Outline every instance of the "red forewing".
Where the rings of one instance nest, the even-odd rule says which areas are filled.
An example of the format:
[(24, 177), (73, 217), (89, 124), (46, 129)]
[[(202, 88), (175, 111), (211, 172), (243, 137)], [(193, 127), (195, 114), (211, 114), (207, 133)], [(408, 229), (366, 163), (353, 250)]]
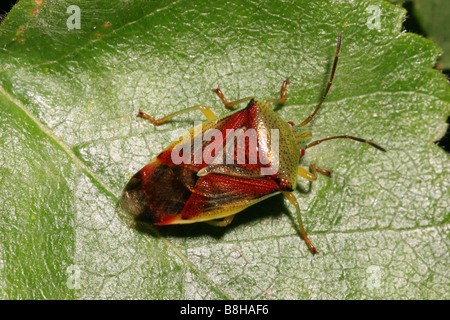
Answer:
[[(214, 129), (221, 133), (222, 141), (221, 147), (223, 158), (221, 163), (226, 163), (226, 143), (231, 140), (233, 134), (236, 134), (241, 128), (244, 135), (249, 129), (254, 130), (257, 120), (258, 109), (253, 99), (246, 108), (230, 115), (213, 121), (208, 123), (203, 124), (202, 134), (209, 129)], [(258, 150), (261, 137), (257, 136), (253, 142), (250, 138), (246, 138), (244, 144), (238, 144), (238, 139), (234, 139), (233, 150), (234, 150), (233, 163), (243, 167), (247, 170), (255, 171), (259, 172), (260, 168), (270, 166), (270, 164), (260, 162)], [(191, 159), (185, 163), (180, 164), (183, 166), (190, 167), (198, 170), (208, 166), (204, 156), (201, 163), (196, 163), (193, 157), (196, 152), (194, 142), (193, 128), (191, 131)], [(172, 158), (173, 144), (158, 155), (158, 160), (165, 164), (175, 165)], [(202, 153), (212, 143), (218, 143), (213, 139), (201, 142)], [(221, 148), (210, 148), (217, 152)], [(254, 159), (257, 161), (249, 161)]]

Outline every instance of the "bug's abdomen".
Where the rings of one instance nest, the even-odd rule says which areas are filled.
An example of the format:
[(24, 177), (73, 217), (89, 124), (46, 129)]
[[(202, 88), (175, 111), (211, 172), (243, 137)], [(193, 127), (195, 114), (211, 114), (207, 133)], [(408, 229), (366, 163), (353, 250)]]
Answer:
[(126, 186), (121, 197), (121, 205), (126, 209), (134, 216), (136, 220), (147, 222), (154, 224), (171, 224), (180, 214), (191, 195), (198, 178), (195, 170), (186, 167), (169, 165), (161, 163), (155, 159), (133, 176)]

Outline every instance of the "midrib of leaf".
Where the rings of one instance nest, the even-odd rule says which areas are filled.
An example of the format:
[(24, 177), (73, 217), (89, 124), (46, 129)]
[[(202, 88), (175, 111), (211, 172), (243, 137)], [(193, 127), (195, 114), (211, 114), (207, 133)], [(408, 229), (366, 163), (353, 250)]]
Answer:
[(84, 170), (90, 175), (106, 190), (111, 194), (109, 195), (114, 195), (114, 193), (104, 182), (99, 179), (98, 175), (94, 172), (87, 166), (75, 155), (70, 147), (66, 144), (58, 137), (54, 135), (52, 131), (41, 123), (21, 102), (12, 96), (2, 87), (0, 87), (0, 92), (6, 97), (27, 115), (38, 127), (38, 128), (59, 145), (74, 162), (77, 166), (82, 168)]
[[(77, 156), (69, 146), (57, 136), (28, 110), (21, 102), (9, 94), (4, 88), (0, 86), (0, 93), (2, 94), (10, 101), (26, 114), (38, 127), (41, 131), (51, 139), (56, 142), (57, 145), (63, 149), (65, 153), (69, 156), (77, 167), (82, 169), (89, 176), (90, 176), (94, 183), (98, 183), (109, 195), (112, 198), (118, 203), (119, 199), (112, 189), (93, 171), (79, 158)], [(201, 271), (173, 244), (167, 239), (159, 234), (157, 230), (152, 229), (152, 232), (188, 266), (192, 269), (192, 271), (200, 276), (211, 288), (214, 291), (225, 299), (230, 299), (230, 297), (216, 286), (212, 280), (210, 279)]]

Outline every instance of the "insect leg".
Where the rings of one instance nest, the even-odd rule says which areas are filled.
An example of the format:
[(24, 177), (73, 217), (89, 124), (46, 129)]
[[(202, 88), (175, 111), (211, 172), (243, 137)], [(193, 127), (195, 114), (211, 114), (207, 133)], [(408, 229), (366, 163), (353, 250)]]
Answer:
[(234, 215), (231, 215), (226, 217), (221, 220), (217, 220), (207, 221), (205, 222), (211, 225), (220, 227), (224, 227), (230, 224), (232, 221), (234, 217)]
[(227, 100), (223, 94), (219, 86), (215, 89), (213, 89), (214, 93), (215, 91), (216, 93), (222, 101), (224, 103), (225, 107), (230, 108), (240, 103), (249, 101), (250, 100), (254, 98), (253, 96), (240, 99), (235, 101), (229, 102)]
[(158, 125), (162, 124), (175, 117), (181, 114), (193, 111), (194, 110), (199, 110), (205, 115), (208, 120), (214, 120), (216, 117), (214, 113), (207, 107), (203, 105), (198, 105), (178, 111), (160, 119), (156, 119), (153, 117), (145, 113), (139, 109), (137, 116), (148, 120), (152, 122), (153, 124)]
[(285, 103), (287, 99), (286, 97), (287, 91), (286, 89), (289, 84), (290, 80), (291, 79), (287, 79), (284, 81), (283, 82), (281, 90), (281, 98), (277, 99), (269, 99), (268, 98), (267, 103), (271, 104), (272, 103), (283, 104)]
[[(298, 169), (297, 174), (301, 177), (309, 181), (313, 181), (317, 179), (317, 177), (311, 172), (303, 168), (304, 167), (299, 166)], [(312, 172), (311, 167), (311, 165), (310, 168), (310, 169)]]
[(310, 167), (309, 166), (311, 172), (315, 173), (316, 171), (321, 173), (327, 176), (331, 176), (331, 175), (333, 171), (331, 170), (326, 170), (319, 167), (314, 164), (311, 164)]
[(303, 226), (301, 214), (300, 210), (299, 205), (296, 198), (295, 197), (292, 192), (289, 192), (283, 191), (283, 193), (290, 203), (295, 206), (299, 225), (300, 233), (301, 236), (308, 246), (311, 253), (315, 254), (319, 252), (312, 244), (311, 240), (308, 237), (306, 231)]

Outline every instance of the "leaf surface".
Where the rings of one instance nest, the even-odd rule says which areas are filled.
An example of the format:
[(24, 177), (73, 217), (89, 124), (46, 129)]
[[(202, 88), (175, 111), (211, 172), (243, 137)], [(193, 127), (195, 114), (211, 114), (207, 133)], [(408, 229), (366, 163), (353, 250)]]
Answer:
[[(230, 1), (213, 5), (207, 1), (140, 2), (112, 2), (99, 0), (80, 5), (81, 28), (69, 30), (67, 25), (69, 1), (20, 1), (0, 26), (0, 282), (1, 298), (58, 299), (226, 299), (298, 299), (449, 298), (449, 195), (450, 167), (447, 155), (433, 143), (444, 134), (450, 107), (450, 89), (443, 75), (432, 68), (441, 49), (416, 34), (400, 33), (405, 11), (384, 1), (326, 1), (268, 2)], [(228, 113), (211, 90), (219, 84), (229, 100), (253, 95), (262, 99), (277, 97), (283, 79), (291, 78), (287, 103), (276, 110), (283, 119), (299, 123), (309, 115), (319, 101), (328, 80), (339, 30), (343, 31), (342, 49), (335, 79), (326, 101), (311, 126), (315, 139), (347, 134), (372, 140), (388, 150), (385, 154), (368, 146), (347, 140), (330, 141), (308, 150), (303, 166), (313, 163), (334, 171), (332, 178), (321, 176), (311, 185), (301, 182), (296, 194), (310, 238), (322, 252), (312, 257), (297, 232), (293, 208), (280, 196), (266, 200), (237, 215), (231, 226), (223, 229), (201, 224), (160, 228), (155, 233), (132, 229), (120, 217), (117, 198), (130, 177), (198, 120), (203, 120), (202, 113), (185, 114), (158, 128), (135, 116), (139, 107), (157, 118), (200, 103), (210, 106), (219, 117)], [(370, 4), (380, 9), (380, 29), (372, 28), (373, 12), (366, 9)]]

